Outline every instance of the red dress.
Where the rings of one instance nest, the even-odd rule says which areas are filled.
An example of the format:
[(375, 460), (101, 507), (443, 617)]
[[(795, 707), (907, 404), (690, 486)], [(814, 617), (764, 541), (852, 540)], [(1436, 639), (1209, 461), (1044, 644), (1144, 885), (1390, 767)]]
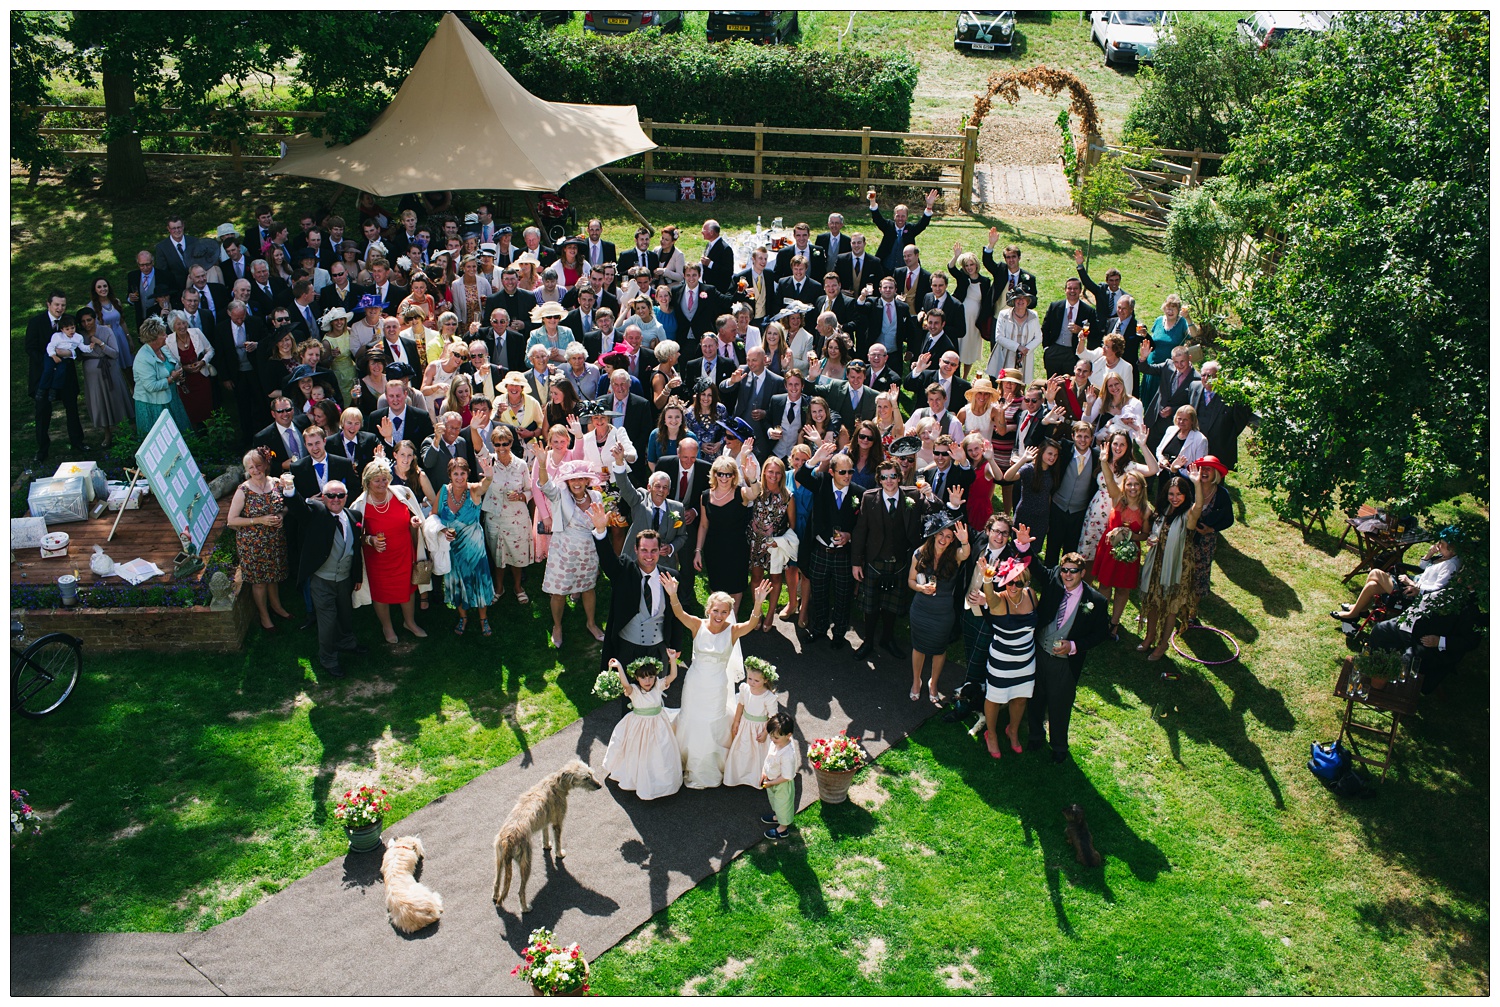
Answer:
[(184, 369), (184, 383), (180, 388), (181, 399), (190, 421), (195, 427), (205, 423), (213, 411), (213, 389), (210, 379), (199, 372), (191, 372), (186, 370), (187, 365), (197, 362), (198, 356), (190, 341), (186, 348), (178, 344), (179, 360)]
[(365, 534), (372, 537), (383, 533), (386, 537), (386, 548), (383, 553), (368, 545), (364, 545), (363, 560), (373, 603), (400, 604), (410, 599), (413, 588), (411, 583), (415, 554), (415, 546), (412, 538), (411, 513), (393, 494), (383, 513), (368, 498), (365, 502), (363, 525)]
[(1118, 506), (1112, 509), (1106, 529), (1099, 541), (1092, 570), (1100, 588), (1119, 588), (1134, 589), (1138, 587), (1140, 571), (1140, 558), (1131, 563), (1124, 563), (1115, 559), (1109, 541), (1109, 535), (1115, 528), (1126, 527), (1138, 535), (1143, 529), (1143, 515), (1134, 509), (1128, 511)]

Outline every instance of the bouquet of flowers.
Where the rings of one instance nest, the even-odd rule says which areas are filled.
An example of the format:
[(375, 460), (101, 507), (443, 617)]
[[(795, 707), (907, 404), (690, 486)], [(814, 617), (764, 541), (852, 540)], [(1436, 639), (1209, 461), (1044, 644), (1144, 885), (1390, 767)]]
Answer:
[(593, 685), (593, 694), (606, 701), (619, 698), (623, 693), (622, 685), (617, 674), (613, 668), (606, 668), (599, 673)]
[(774, 687), (779, 677), (776, 667), (765, 659), (757, 656), (744, 657), (743, 664), (746, 672), (753, 671), (760, 673), (767, 687)]
[(1127, 534), (1115, 538), (1111, 546), (1114, 559), (1122, 563), (1134, 563), (1140, 558), (1140, 544)]
[(523, 950), (524, 961), (513, 967), (510, 974), (523, 978), (544, 995), (568, 994), (575, 991), (588, 993), (589, 968), (576, 942), (566, 947), (557, 946), (555, 935), (548, 929), (539, 928), (530, 933), (528, 946)]
[(12, 806), (10, 817), (12, 833), (21, 833), (26, 831), (29, 824), (33, 834), (37, 834), (41, 831), (38, 825), (32, 824), (40, 820), (26, 800), (29, 796), (28, 792), (24, 790), (11, 789), (11, 802)]
[(391, 810), (391, 805), (388, 799), (388, 790), (362, 786), (356, 791), (347, 791), (333, 813), (347, 829), (354, 829), (376, 824), (381, 821), (384, 813)]
[(814, 768), (828, 772), (843, 772), (855, 770), (861, 767), (866, 761), (864, 754), (858, 743), (846, 737), (846, 732), (841, 730), (836, 737), (817, 739), (810, 743), (808, 750), (808, 759)]

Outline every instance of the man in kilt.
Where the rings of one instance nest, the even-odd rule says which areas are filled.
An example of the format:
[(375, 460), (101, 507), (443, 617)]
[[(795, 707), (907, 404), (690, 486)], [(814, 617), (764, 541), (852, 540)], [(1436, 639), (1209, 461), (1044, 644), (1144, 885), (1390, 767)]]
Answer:
[(811, 572), (812, 593), (809, 632), (820, 638), (832, 623), (831, 649), (837, 650), (845, 646), (854, 589), (850, 548), (859, 508), (859, 489), (851, 485), (854, 462), (847, 454), (834, 454), (836, 445), (831, 438), (825, 438), (809, 461), (796, 472), (796, 481), (813, 493), (813, 509), (809, 532), (813, 538), (811, 545)]
[(854, 656), (862, 659), (870, 656), (874, 648), (877, 628), (883, 614), (885, 618), (880, 645), (897, 658), (904, 656), (892, 637), (896, 620), (909, 611), (911, 600), (907, 577), (912, 555), (922, 542), (922, 507), (916, 498), (915, 489), (903, 491), (901, 487), (901, 467), (892, 459), (881, 461), (878, 471), (879, 486), (863, 493), (853, 535), (851, 556), (853, 577), (859, 584), (860, 607), (865, 619), (862, 644)]

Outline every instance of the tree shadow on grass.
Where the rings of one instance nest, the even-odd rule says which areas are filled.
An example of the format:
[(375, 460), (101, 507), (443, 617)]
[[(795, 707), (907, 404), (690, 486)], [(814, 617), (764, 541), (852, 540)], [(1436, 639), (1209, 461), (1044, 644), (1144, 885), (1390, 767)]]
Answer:
[[(1216, 668), (1216, 675), (1237, 689), (1235, 705), (1226, 706), (1216, 690), (1192, 670), (1201, 667), (1173, 656), (1170, 648), (1166, 660), (1175, 660), (1181, 679), (1175, 682), (1162, 681), (1155, 692), (1150, 718), (1166, 735), (1172, 757), (1182, 765), (1181, 738), (1185, 735), (1196, 742), (1219, 748), (1239, 765), (1261, 774), (1276, 809), (1284, 809), (1285, 803), (1281, 786), (1260, 748), (1249, 738), (1244, 721), (1244, 710), (1252, 707), (1261, 711), (1257, 717), (1289, 725), (1280, 730), (1289, 730), (1291, 718), (1277, 692), (1273, 696), (1256, 694), (1254, 675), (1237, 662)], [(1241, 690), (1249, 697), (1246, 707), (1240, 707), (1238, 700)], [(1237, 671), (1224, 671), (1233, 666)]]
[(1346, 801), (1339, 805), (1359, 822), (1369, 845), (1380, 854), (1437, 883), (1472, 906), (1488, 907), (1490, 870), (1489, 647), (1483, 647), (1464, 658), (1459, 674), (1448, 679), (1446, 697), (1435, 694), (1421, 697), (1416, 716), (1402, 718), (1388, 775), (1382, 781), (1377, 771), (1368, 774), (1378, 795), (1376, 800)]
[(1303, 607), (1294, 589), (1284, 580), (1272, 573), (1262, 561), (1240, 551), (1234, 546), (1232, 538), (1223, 537), (1216, 550), (1215, 559), (1220, 569), (1229, 580), (1260, 601), (1265, 613), (1277, 618), (1284, 618), (1292, 612), (1301, 612)]
[(1451, 906), (1440, 904), (1430, 897), (1423, 898), (1391, 898), (1382, 902), (1370, 901), (1355, 906), (1355, 916), (1383, 942), (1414, 937), (1433, 939), (1439, 947), (1435, 960), (1440, 973), (1439, 988), (1457, 992), (1481, 983), (1487, 992), (1490, 942), (1487, 913), (1469, 915)]

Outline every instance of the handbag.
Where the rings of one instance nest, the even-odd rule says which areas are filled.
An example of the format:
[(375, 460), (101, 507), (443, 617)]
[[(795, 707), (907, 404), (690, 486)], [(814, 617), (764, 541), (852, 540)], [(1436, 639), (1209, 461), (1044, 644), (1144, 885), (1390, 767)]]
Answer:
[(415, 561), (413, 567), (412, 584), (418, 586), (430, 585), (433, 573), (433, 561), (429, 559)]
[(1310, 771), (1319, 779), (1329, 782), (1336, 780), (1349, 765), (1348, 751), (1339, 740), (1331, 744), (1324, 743), (1311, 743), (1311, 756), (1307, 764)]

